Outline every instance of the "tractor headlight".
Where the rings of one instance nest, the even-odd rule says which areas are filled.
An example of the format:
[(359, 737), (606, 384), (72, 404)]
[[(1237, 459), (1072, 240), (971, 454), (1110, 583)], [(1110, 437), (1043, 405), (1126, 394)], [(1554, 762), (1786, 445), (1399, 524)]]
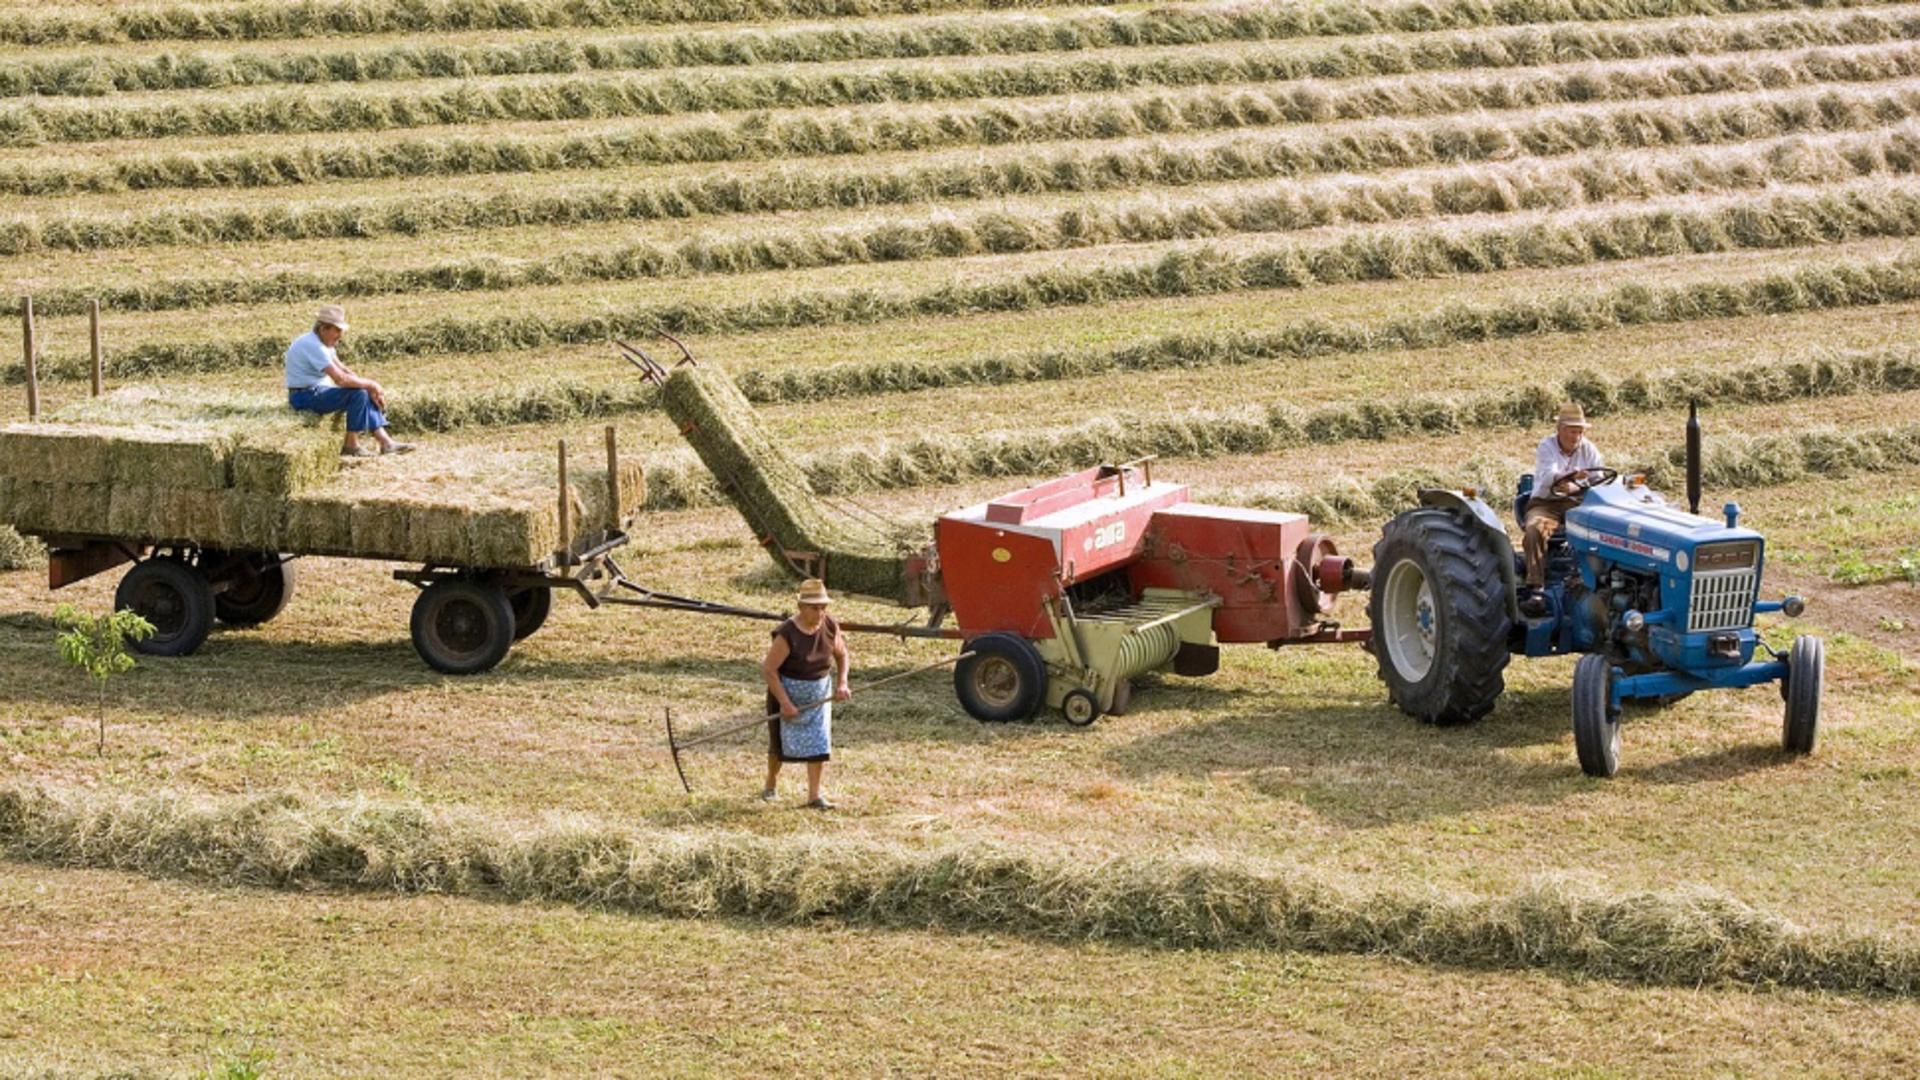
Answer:
[(1622, 619), (1625, 629), (1630, 632), (1637, 633), (1643, 630), (1646, 624), (1645, 616), (1637, 610), (1630, 609), (1624, 615)]
[(1790, 618), (1796, 618), (1802, 615), (1805, 609), (1805, 601), (1800, 596), (1788, 596), (1783, 600), (1781, 611)]

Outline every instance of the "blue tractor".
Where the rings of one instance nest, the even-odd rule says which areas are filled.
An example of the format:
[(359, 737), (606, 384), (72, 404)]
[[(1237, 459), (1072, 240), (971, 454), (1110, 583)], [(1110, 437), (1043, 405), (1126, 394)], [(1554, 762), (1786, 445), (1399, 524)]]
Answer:
[[(1799, 636), (1784, 654), (1769, 647), (1753, 629), (1756, 613), (1801, 614), (1800, 598), (1759, 599), (1765, 544), (1762, 535), (1739, 524), (1739, 507), (1729, 502), (1720, 521), (1699, 516), (1700, 446), (1697, 414), (1689, 417), (1687, 437), (1688, 512), (1683, 512), (1636, 478), (1600, 469), (1576, 485), (1579, 500), (1550, 546), (1545, 615), (1522, 614), (1517, 588), (1525, 569), (1498, 515), (1472, 490), (1422, 490), (1419, 506), (1389, 521), (1374, 549), (1371, 646), (1393, 703), (1410, 715), (1436, 724), (1470, 723), (1490, 711), (1503, 688), (1508, 657), (1579, 654), (1572, 686), (1572, 723), (1580, 766), (1590, 776), (1611, 777), (1617, 770), (1624, 708), (1667, 704), (1698, 691), (1740, 688), (1778, 681), (1784, 701), (1783, 745), (1789, 753), (1809, 754), (1815, 747), (1823, 684), (1824, 646), (1819, 637)], [(1513, 506), (1518, 519), (1530, 493), (1531, 475), (1523, 477)]]

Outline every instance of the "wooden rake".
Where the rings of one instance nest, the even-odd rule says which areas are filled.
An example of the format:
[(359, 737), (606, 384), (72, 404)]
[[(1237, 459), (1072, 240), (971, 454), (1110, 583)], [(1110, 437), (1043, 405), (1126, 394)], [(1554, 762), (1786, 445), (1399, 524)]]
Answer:
[[(671, 706), (665, 708), (665, 719), (669, 748), (674, 766), (686, 793), (691, 794), (692, 790), (681, 759), (681, 751), (706, 743), (713, 742), (748, 729), (763, 726), (779, 718), (781, 713), (776, 711), (764, 716), (727, 723), (680, 741), (676, 737)], [(924, 673), (953, 665), (975, 654), (971, 652), (963, 652), (958, 655), (854, 687), (849, 689), (863, 693)], [(832, 697), (797, 705), (801, 712), (829, 702)]]

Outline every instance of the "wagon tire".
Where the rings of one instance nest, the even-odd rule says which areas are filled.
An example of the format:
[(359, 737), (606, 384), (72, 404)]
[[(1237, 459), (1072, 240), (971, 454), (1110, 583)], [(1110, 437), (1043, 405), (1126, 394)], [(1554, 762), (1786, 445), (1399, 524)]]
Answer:
[(1621, 741), (1621, 713), (1612, 704), (1613, 663), (1610, 658), (1600, 653), (1580, 656), (1575, 668), (1572, 690), (1572, 720), (1576, 751), (1581, 769), (1588, 776), (1605, 779), (1614, 776), (1617, 770)]
[(1821, 638), (1814, 636), (1800, 636), (1795, 639), (1789, 652), (1787, 673), (1781, 681), (1785, 704), (1783, 726), (1783, 747), (1788, 753), (1798, 755), (1811, 754), (1816, 747), (1824, 682), (1824, 644)]
[(1490, 712), (1503, 690), (1512, 623), (1500, 561), (1511, 556), (1478, 525), (1451, 511), (1426, 508), (1402, 513), (1387, 524), (1374, 548), (1373, 582), (1368, 611), (1373, 633), (1371, 648), (1392, 703), (1406, 713), (1428, 723), (1447, 725), (1474, 722)]
[(215, 600), (210, 582), (199, 570), (178, 558), (157, 558), (140, 561), (123, 576), (116, 589), (114, 609), (134, 611), (156, 628), (152, 636), (131, 643), (132, 649), (148, 656), (174, 657), (192, 654), (205, 642), (215, 622)]
[(542, 627), (550, 615), (553, 604), (553, 595), (550, 588), (542, 586), (511, 591), (508, 596), (515, 622), (514, 641), (520, 641), (529, 637)]
[(467, 580), (445, 580), (432, 583), (422, 590), (412, 609), (411, 636), (418, 655), (434, 670), (455, 675), (477, 674), (494, 668), (505, 658), (515, 639), (515, 624), (512, 606), (505, 591), (495, 585)]
[[(294, 595), (297, 577), (294, 563), (285, 556), (272, 553), (246, 553), (230, 556), (239, 561), (226, 588), (215, 594), (215, 614), (220, 622), (229, 626), (243, 628), (263, 625), (283, 612)], [(201, 559), (201, 566), (220, 565), (230, 560), (224, 553), (204, 552)]]
[(1005, 632), (991, 632), (974, 637), (965, 644), (964, 651), (972, 654), (958, 663), (953, 674), (956, 694), (966, 713), (983, 722), (998, 723), (1025, 720), (1033, 716), (1045, 698), (1047, 679), (1045, 664), (1037, 649), (1025, 637)]

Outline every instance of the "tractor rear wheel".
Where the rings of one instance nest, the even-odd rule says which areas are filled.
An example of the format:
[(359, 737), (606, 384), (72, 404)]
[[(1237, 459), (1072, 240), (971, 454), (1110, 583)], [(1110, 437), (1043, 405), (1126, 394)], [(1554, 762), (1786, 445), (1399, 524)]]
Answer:
[(1029, 719), (1045, 699), (1047, 676), (1044, 662), (1037, 649), (1024, 637), (1008, 632), (989, 632), (967, 641), (963, 651), (973, 654), (956, 665), (954, 676), (956, 694), (967, 713), (982, 722), (1005, 722)]
[(174, 657), (192, 654), (205, 642), (215, 620), (215, 601), (210, 582), (200, 571), (180, 558), (162, 557), (143, 560), (129, 570), (117, 586), (114, 604), (116, 610), (132, 610), (154, 626), (153, 635), (130, 644), (135, 651), (151, 656)]
[(1811, 754), (1817, 742), (1819, 717), (1824, 683), (1824, 645), (1822, 639), (1812, 636), (1800, 636), (1793, 641), (1788, 658), (1788, 673), (1782, 680), (1783, 695), (1786, 701), (1783, 728), (1783, 747), (1790, 754)]
[(1481, 526), (1449, 511), (1428, 508), (1403, 513), (1388, 523), (1374, 549), (1373, 586), (1369, 601), (1373, 653), (1392, 702), (1408, 714), (1435, 724), (1468, 723), (1488, 713), (1503, 690), (1512, 622), (1499, 561), (1510, 556), (1496, 547)]
[(1616, 774), (1621, 743), (1621, 712), (1612, 705), (1613, 662), (1604, 654), (1588, 654), (1580, 657), (1575, 668), (1572, 690), (1572, 718), (1577, 756), (1582, 770), (1586, 775), (1598, 778), (1609, 778)]

